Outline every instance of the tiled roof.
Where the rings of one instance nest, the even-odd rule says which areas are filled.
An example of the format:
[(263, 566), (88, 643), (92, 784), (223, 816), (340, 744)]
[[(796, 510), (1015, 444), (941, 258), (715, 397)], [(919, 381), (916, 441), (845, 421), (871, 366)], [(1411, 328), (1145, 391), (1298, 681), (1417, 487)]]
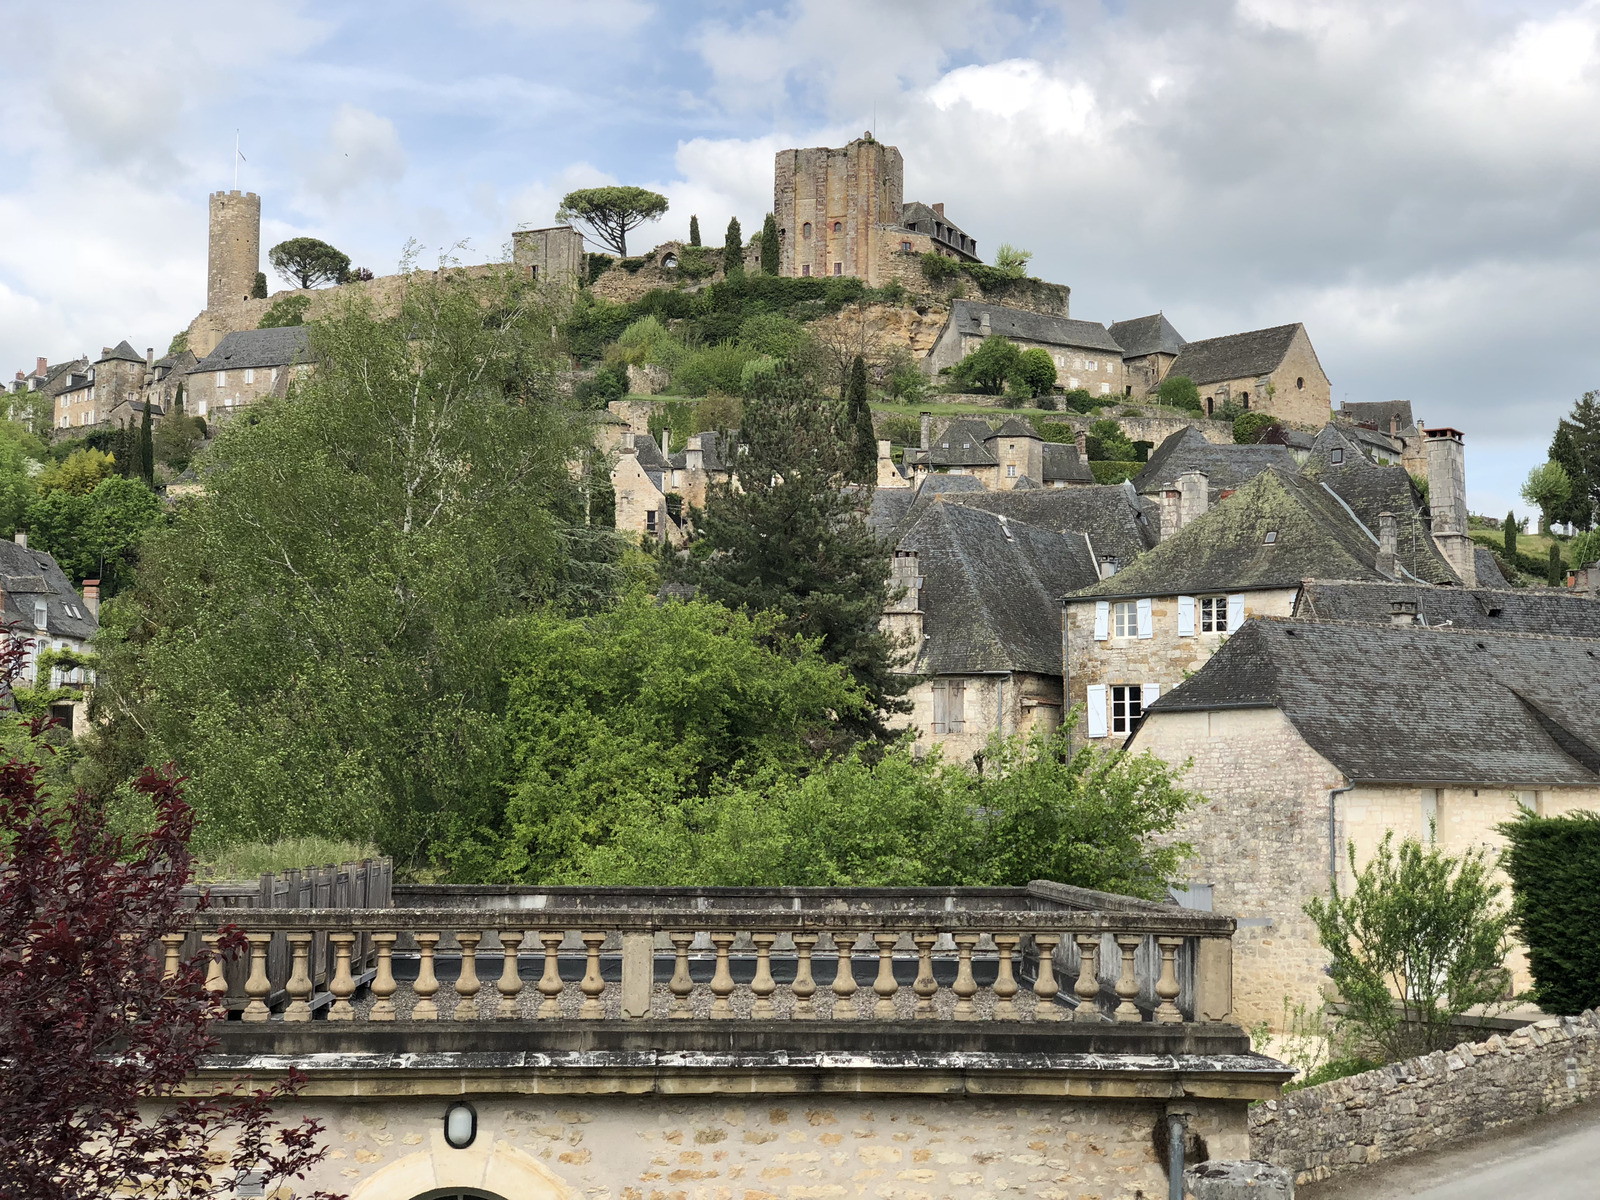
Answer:
[(976, 336), (982, 333), (982, 316), (989, 316), (989, 334), (1013, 339), (1065, 347), (1101, 350), (1120, 355), (1123, 350), (1102, 324), (1046, 315), (975, 300), (957, 300), (952, 303), (950, 319), (958, 333)]
[(140, 354), (131, 347), (127, 340), (123, 340), (115, 347), (104, 353), (99, 362), (116, 361), (130, 361), (143, 364), (146, 356)]
[(51, 554), (21, 546), (10, 540), (0, 541), (0, 590), (4, 597), (3, 620), (18, 623), (24, 636), (30, 636), (34, 626), (36, 601), (42, 600), (48, 605), (48, 631), (51, 636), (87, 641), (95, 635), (99, 625)]
[(1180, 475), (1193, 470), (1204, 471), (1208, 476), (1208, 486), (1213, 503), (1222, 490), (1234, 489), (1270, 468), (1292, 473), (1299, 467), (1290, 449), (1280, 445), (1243, 445), (1210, 443), (1197, 429), (1186, 427), (1168, 436), (1151, 454), (1147, 463), (1133, 480), (1136, 490), (1143, 494), (1151, 494), (1173, 487)]
[(1154, 353), (1177, 354), (1188, 344), (1162, 313), (1113, 323), (1109, 330), (1111, 337), (1121, 346), (1124, 358), (1134, 358)]
[(1200, 670), (1152, 704), (1147, 715), (1237, 707), (1273, 707), (1281, 710), (1308, 744), (1354, 782), (1521, 787), (1598, 785), (1600, 775), (1600, 641), (1454, 628), (1389, 627), (1365, 623), (1332, 623), (1283, 618), (1252, 618)]
[(1080, 459), (1075, 443), (1059, 443), (1047, 442), (1043, 444), (1044, 484), (1050, 484), (1058, 481), (1076, 483), (1091, 484), (1095, 481), (1092, 471), (1088, 464)]
[(1306, 582), (1297, 601), (1294, 615), (1309, 619), (1390, 624), (1393, 603), (1399, 601), (1415, 603), (1418, 623), (1434, 626), (1600, 639), (1600, 603), (1584, 595), (1552, 590), (1431, 587), (1411, 584), (1312, 580)]
[(1007, 516), (1012, 521), (1063, 534), (1087, 534), (1094, 554), (1113, 554), (1125, 566), (1154, 545), (1154, 534), (1133, 493), (1122, 485), (1098, 485), (1071, 488), (1045, 488), (996, 492), (969, 492), (947, 495), (945, 503), (964, 505)]
[(1014, 415), (1006, 418), (998, 428), (988, 434), (987, 441), (1005, 437), (1022, 438), (1041, 440), (1038, 432), (1032, 425), (1018, 417)]
[(1187, 343), (1170, 368), (1169, 376), (1185, 376), (1200, 384), (1267, 375), (1282, 362), (1300, 325), (1292, 324)]
[(192, 368), (194, 373), (251, 368), (280, 366), (310, 361), (309, 334), (303, 325), (283, 328), (238, 331), (227, 334), (213, 351)]
[(1403, 431), (1415, 427), (1415, 421), (1409, 401), (1393, 401), (1341, 403), (1338, 416), (1353, 422), (1371, 426), (1387, 435), (1391, 427), (1391, 417), (1399, 416), (1399, 430)]

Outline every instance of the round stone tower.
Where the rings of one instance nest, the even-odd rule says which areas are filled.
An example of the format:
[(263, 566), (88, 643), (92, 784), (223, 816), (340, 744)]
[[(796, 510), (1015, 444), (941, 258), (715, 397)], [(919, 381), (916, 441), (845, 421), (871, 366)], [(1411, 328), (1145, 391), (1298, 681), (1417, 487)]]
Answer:
[(226, 307), (249, 298), (259, 269), (260, 251), (260, 199), (257, 194), (235, 191), (210, 194), (207, 309), (212, 310)]

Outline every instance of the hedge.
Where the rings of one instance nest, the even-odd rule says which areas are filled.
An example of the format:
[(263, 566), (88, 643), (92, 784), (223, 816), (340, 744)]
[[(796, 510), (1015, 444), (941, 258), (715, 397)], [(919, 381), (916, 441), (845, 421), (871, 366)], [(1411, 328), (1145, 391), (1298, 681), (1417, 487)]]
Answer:
[(1600, 926), (1600, 813), (1578, 812), (1554, 817), (1541, 817), (1526, 813), (1498, 827), (1509, 841), (1501, 863), (1512, 881), (1514, 926), (1527, 948), (1536, 1002), (1547, 1014), (1574, 1015), (1600, 1005), (1600, 940), (1593, 935)]
[(1115, 461), (1091, 461), (1089, 466), (1097, 484), (1117, 484), (1136, 476), (1145, 464), (1137, 462)]

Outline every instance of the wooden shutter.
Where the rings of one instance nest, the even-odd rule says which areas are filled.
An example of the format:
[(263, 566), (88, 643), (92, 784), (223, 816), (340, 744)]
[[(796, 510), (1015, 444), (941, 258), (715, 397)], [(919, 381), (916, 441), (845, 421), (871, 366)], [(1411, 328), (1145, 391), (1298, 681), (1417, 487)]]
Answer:
[(1137, 617), (1137, 636), (1142, 639), (1148, 639), (1153, 638), (1152, 600), (1148, 598), (1142, 598), (1136, 601)]
[(1227, 597), (1228, 630), (1230, 634), (1236, 631), (1245, 621), (1245, 598), (1243, 594), (1232, 594)]
[(1095, 605), (1094, 640), (1107, 640), (1109, 636), (1110, 605), (1108, 601), (1097, 601)]
[(947, 709), (948, 730), (953, 733), (964, 733), (964, 702), (965, 684), (961, 682), (951, 682), (949, 689), (949, 699)]
[(937, 734), (943, 734), (948, 732), (949, 709), (949, 696), (948, 683), (941, 681), (937, 681), (932, 684), (933, 704), (933, 718), (932, 733)]
[(1191, 596), (1179, 596), (1178, 601), (1178, 636), (1194, 636), (1196, 632), (1196, 598)]
[(1107, 685), (1090, 685), (1087, 689), (1086, 714), (1088, 725), (1088, 736), (1092, 738), (1102, 738), (1107, 736), (1108, 727), (1107, 716)]
[(1141, 709), (1146, 710), (1158, 699), (1161, 693), (1161, 686), (1156, 683), (1141, 684)]

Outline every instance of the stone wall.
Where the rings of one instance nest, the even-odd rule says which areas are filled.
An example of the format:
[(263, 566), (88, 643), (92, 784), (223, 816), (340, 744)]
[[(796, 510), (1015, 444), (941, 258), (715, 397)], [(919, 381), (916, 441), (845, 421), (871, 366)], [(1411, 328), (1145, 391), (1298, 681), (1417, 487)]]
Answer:
[[(832, 1095), (805, 1096), (609, 1097), (474, 1097), (478, 1134), (470, 1147), (452, 1150), (443, 1140), (444, 1099), (300, 1100), (285, 1115), (318, 1117), (326, 1123), (330, 1157), (309, 1175), (304, 1186), (346, 1193), (353, 1200), (407, 1200), (446, 1188), (472, 1188), (518, 1200), (679, 1200), (690, 1197), (786, 1200), (864, 1195), (902, 1197), (1006, 1195), (1044, 1200), (1131, 1200), (1166, 1195), (1168, 1181), (1153, 1147), (1152, 1131), (1166, 1109), (1163, 1101)], [(1241, 1105), (1201, 1101), (1190, 1123), (1213, 1157), (1243, 1157), (1247, 1141)]]
[(207, 305), (213, 309), (248, 300), (255, 284), (255, 277), (260, 268), (260, 225), (261, 203), (258, 194), (236, 191), (212, 193), (209, 198), (209, 223)]
[[(976, 754), (984, 753), (997, 732), (1007, 736), (1030, 733), (1039, 728), (1054, 730), (1061, 718), (1059, 678), (1023, 673), (1006, 675), (940, 676), (921, 680), (906, 694), (913, 707), (911, 713), (896, 715), (887, 722), (891, 729), (914, 728), (919, 731), (917, 745), (920, 751), (941, 745), (945, 761), (970, 767)], [(962, 729), (957, 732), (934, 732), (934, 685), (962, 684)]]
[(1251, 1156), (1294, 1170), (1299, 1183), (1312, 1182), (1465, 1138), (1508, 1124), (1574, 1105), (1600, 1092), (1600, 1010), (1577, 1017), (1549, 1018), (1520, 1030), (1285, 1095), (1250, 1109)]

